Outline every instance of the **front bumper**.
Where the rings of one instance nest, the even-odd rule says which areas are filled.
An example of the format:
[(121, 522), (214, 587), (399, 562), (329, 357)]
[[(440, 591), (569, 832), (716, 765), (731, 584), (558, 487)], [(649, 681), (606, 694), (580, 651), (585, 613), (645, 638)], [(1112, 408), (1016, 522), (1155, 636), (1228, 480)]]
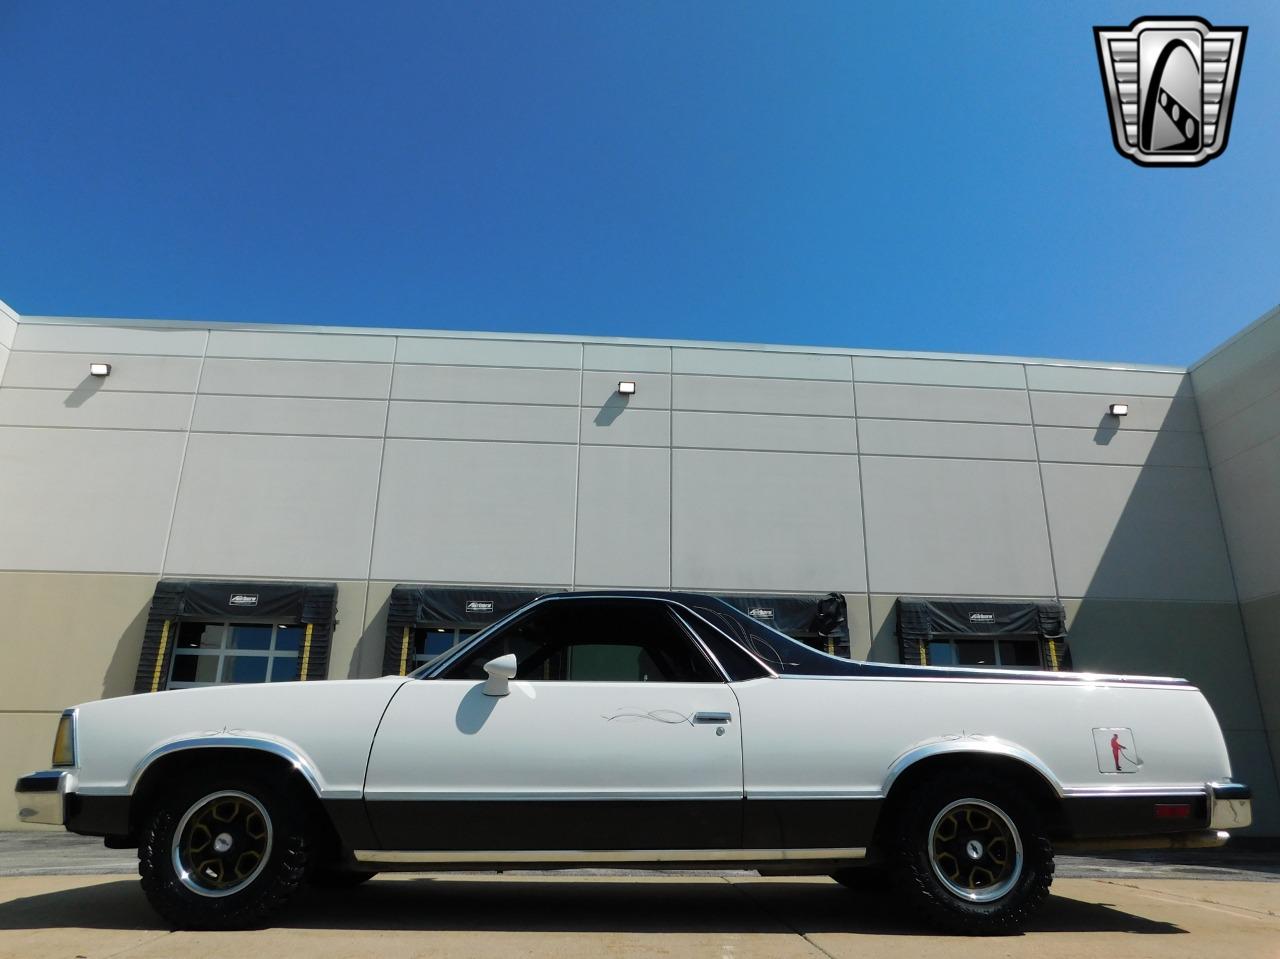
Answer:
[(74, 781), (70, 772), (58, 770), (48, 770), (29, 774), (19, 778), (14, 789), (19, 808), (18, 817), (20, 821), (33, 824), (66, 825), (66, 795), (73, 790)]
[(1236, 783), (1209, 783), (1208, 787), (1209, 797), (1209, 826), (1212, 830), (1245, 828), (1252, 823), (1251, 790), (1247, 785)]

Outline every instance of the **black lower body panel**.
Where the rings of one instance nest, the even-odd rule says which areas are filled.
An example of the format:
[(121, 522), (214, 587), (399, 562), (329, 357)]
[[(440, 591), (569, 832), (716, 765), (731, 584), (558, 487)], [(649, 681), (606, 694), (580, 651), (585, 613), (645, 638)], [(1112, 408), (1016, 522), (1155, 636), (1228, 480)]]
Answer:
[(127, 836), (130, 832), (131, 796), (84, 796), (74, 793), (68, 793), (65, 798), (66, 828), (73, 833), (98, 837), (115, 836)]
[(399, 850), (618, 850), (865, 847), (870, 843), (881, 801), (875, 800), (637, 800), (371, 801), (365, 804), (379, 848)]
[(1091, 839), (1184, 833), (1208, 828), (1209, 822), (1207, 795), (1172, 794), (1167, 796), (1155, 795), (1133, 796), (1080, 796), (1064, 798), (1063, 805), (1070, 837), (1076, 839)]

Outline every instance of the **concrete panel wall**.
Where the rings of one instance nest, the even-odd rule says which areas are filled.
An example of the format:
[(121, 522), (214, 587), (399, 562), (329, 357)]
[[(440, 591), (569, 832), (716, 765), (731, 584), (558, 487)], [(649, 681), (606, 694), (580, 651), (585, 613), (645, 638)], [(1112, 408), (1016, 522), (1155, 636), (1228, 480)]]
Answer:
[(370, 538), (378, 489), (380, 439), (193, 433), (188, 445), (170, 534), (165, 572), (170, 575), (254, 576), (327, 579), (367, 577)]
[(676, 588), (704, 589), (866, 591), (866, 576), (862, 538), (858, 461), (854, 456), (678, 449), (673, 452), (672, 487), (673, 510), (672, 575)]
[(0, 540), (0, 569), (105, 572), (158, 572), (161, 567), (165, 541), (180, 468), (184, 433), (168, 432), (0, 427)]
[(1191, 372), (1231, 560), (1264, 723), (1264, 732), (1258, 737), (1257, 752), (1270, 755), (1274, 769), (1280, 769), (1280, 309), (1270, 313), (1194, 366)]

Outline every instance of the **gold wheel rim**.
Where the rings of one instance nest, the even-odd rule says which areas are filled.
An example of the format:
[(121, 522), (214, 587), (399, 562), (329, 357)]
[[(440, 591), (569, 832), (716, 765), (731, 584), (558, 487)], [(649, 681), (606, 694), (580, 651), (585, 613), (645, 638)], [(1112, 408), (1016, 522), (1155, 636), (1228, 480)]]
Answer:
[(273, 835), (271, 820), (266, 810), (258, 800), (246, 793), (233, 790), (224, 790), (207, 795), (190, 806), (180, 820), (173, 836), (171, 853), (173, 866), (178, 879), (187, 889), (201, 896), (219, 898), (232, 895), (248, 887), (261, 873), (270, 857)]
[(992, 803), (976, 798), (966, 798), (947, 804), (934, 819), (927, 839), (930, 862), (936, 877), (956, 897), (972, 902), (992, 902), (1008, 894), (1020, 877), (1023, 865), (1023, 850), (1019, 832), (1011, 817)]

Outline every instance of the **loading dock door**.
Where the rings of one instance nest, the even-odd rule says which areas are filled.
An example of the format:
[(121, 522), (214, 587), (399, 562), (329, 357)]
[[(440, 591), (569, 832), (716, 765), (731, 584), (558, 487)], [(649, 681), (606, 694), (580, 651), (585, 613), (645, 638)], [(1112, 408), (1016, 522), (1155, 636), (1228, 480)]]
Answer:
[(952, 665), (1059, 671), (1072, 669), (1066, 640), (1065, 609), (1056, 601), (953, 600), (903, 597), (897, 601), (897, 620), (902, 662), (923, 665)]
[(213, 684), (325, 679), (336, 610), (336, 585), (332, 583), (296, 583), (237, 581), (185, 581), (165, 580), (158, 583), (151, 603), (134, 689), (135, 693)]
[(483, 587), (453, 587), (401, 584), (393, 588), (389, 603), (383, 669), (383, 675), (405, 675), (485, 627), (499, 620), (545, 593), (540, 591)]

